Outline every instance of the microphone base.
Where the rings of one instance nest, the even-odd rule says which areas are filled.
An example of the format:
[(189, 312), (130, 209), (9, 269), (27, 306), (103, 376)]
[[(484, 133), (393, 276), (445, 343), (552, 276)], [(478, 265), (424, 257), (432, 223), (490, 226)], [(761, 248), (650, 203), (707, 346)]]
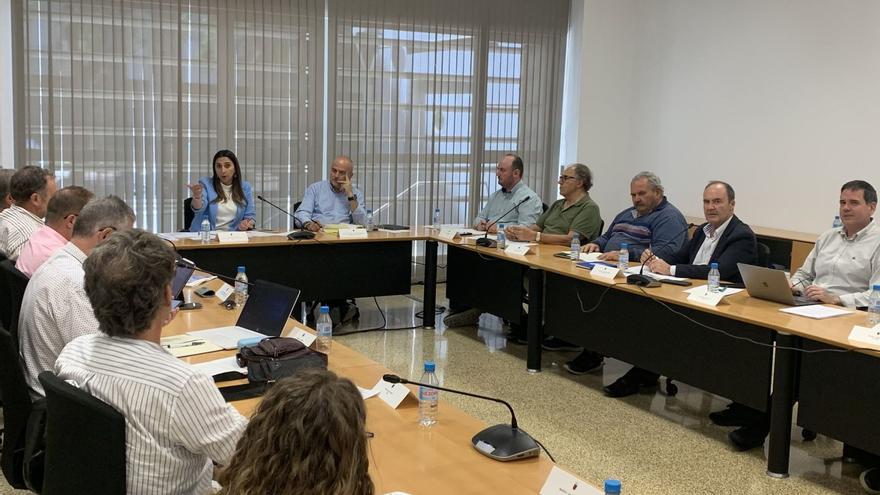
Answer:
[(475, 243), (478, 246), (491, 248), (495, 248), (497, 246), (497, 242), (495, 240), (487, 238), (488, 237), (483, 237), (476, 240)]
[(482, 454), (495, 460), (503, 462), (539, 456), (540, 448), (535, 440), (522, 430), (507, 424), (499, 424), (485, 429), (476, 434), (472, 439), (472, 444), (476, 450)]
[(289, 233), (287, 237), (290, 240), (314, 239), (316, 233), (304, 230)]
[(639, 274), (632, 274), (627, 277), (627, 284), (635, 285), (648, 288), (658, 287), (661, 285), (659, 281), (645, 275)]

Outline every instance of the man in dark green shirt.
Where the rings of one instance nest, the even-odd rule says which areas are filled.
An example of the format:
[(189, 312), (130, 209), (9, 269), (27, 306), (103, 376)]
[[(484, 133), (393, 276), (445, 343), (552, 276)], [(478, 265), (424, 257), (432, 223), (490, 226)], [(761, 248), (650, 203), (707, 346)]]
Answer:
[(601, 219), (598, 205), (591, 199), (588, 192), (592, 186), (592, 173), (586, 165), (576, 163), (566, 167), (559, 178), (559, 191), (563, 198), (553, 203), (551, 207), (539, 217), (536, 223), (530, 226), (510, 225), (505, 230), (508, 239), (569, 246), (574, 235), (579, 235), (582, 242), (590, 242), (601, 234)]

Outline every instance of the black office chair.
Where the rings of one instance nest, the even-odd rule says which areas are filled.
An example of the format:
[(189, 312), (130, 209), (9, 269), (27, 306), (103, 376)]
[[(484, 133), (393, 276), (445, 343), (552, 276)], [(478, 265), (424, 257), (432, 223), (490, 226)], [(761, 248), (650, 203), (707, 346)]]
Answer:
[(9, 322), (3, 322), (11, 335), (16, 349), (18, 349), (18, 332), (17, 334), (19, 316), (22, 302), (26, 287), (29, 280), (27, 276), (14, 267), (14, 263), (8, 259), (0, 262), (0, 269), (3, 273), (8, 301)]
[(763, 243), (759, 242), (757, 244), (757, 255), (756, 260), (757, 266), (766, 267), (770, 267), (771, 252), (769, 246)]
[(549, 208), (549, 206), (547, 204), (542, 202), (542, 212), (546, 212)]
[(184, 232), (189, 231), (191, 227), (192, 222), (194, 218), (194, 213), (191, 206), (192, 198), (185, 198), (183, 205), (184, 223), (183, 230)]
[(52, 371), (45, 371), (38, 376), (46, 394), (47, 405), (46, 454), (43, 494), (48, 495), (74, 493), (87, 493), (93, 495), (126, 493), (126, 425), (124, 416), (111, 406), (59, 378)]
[(28, 420), (31, 414), (32, 406), (21, 363), (17, 349), (17, 345), (13, 345), (12, 336), (4, 329), (0, 327), (0, 389), (3, 395), (3, 415), (4, 427), (2, 453), (0, 457), (0, 464), (4, 476), (9, 484), (14, 488), (23, 489), (27, 488), (23, 475), (23, 467), (26, 430)]
[(0, 262), (0, 272), (2, 272), (2, 276), (0, 276), (0, 287), (4, 288), (6, 293), (4, 307), (2, 308), (3, 318), (0, 322), (8, 329), (12, 337), (16, 349), (18, 349), (18, 338), (17, 329), (21, 305), (26, 287), (29, 279), (15, 267), (12, 260), (7, 259)]

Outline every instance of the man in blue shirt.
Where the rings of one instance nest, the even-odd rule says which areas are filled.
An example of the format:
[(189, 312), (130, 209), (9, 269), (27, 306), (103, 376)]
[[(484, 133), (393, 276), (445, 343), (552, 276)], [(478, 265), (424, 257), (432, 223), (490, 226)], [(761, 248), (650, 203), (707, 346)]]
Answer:
[[(535, 223), (543, 211), (542, 199), (522, 181), (524, 166), (521, 157), (511, 153), (504, 156), (498, 163), (496, 169), (496, 177), (501, 188), (493, 193), (474, 221), (474, 229), (484, 231), (488, 229), (489, 233), (496, 233), (498, 224), (519, 225), (528, 227)], [(511, 211), (509, 211), (523, 200), (527, 200), (521, 205)]]
[(365, 224), (366, 218), (363, 193), (352, 184), (353, 168), (353, 162), (348, 156), (340, 155), (333, 160), (328, 180), (314, 183), (307, 188), (302, 201), (294, 215), (300, 222), (303, 228), (310, 231), (318, 231), (327, 224), (346, 223)]

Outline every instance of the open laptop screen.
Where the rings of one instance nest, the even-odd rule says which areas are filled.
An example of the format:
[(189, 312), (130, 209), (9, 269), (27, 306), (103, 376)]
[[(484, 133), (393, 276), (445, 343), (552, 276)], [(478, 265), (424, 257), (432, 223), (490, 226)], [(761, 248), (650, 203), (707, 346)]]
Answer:
[(285, 325), (300, 295), (300, 290), (262, 280), (258, 280), (249, 287), (248, 298), (239, 317), (236, 325), (269, 336), (279, 336)]

